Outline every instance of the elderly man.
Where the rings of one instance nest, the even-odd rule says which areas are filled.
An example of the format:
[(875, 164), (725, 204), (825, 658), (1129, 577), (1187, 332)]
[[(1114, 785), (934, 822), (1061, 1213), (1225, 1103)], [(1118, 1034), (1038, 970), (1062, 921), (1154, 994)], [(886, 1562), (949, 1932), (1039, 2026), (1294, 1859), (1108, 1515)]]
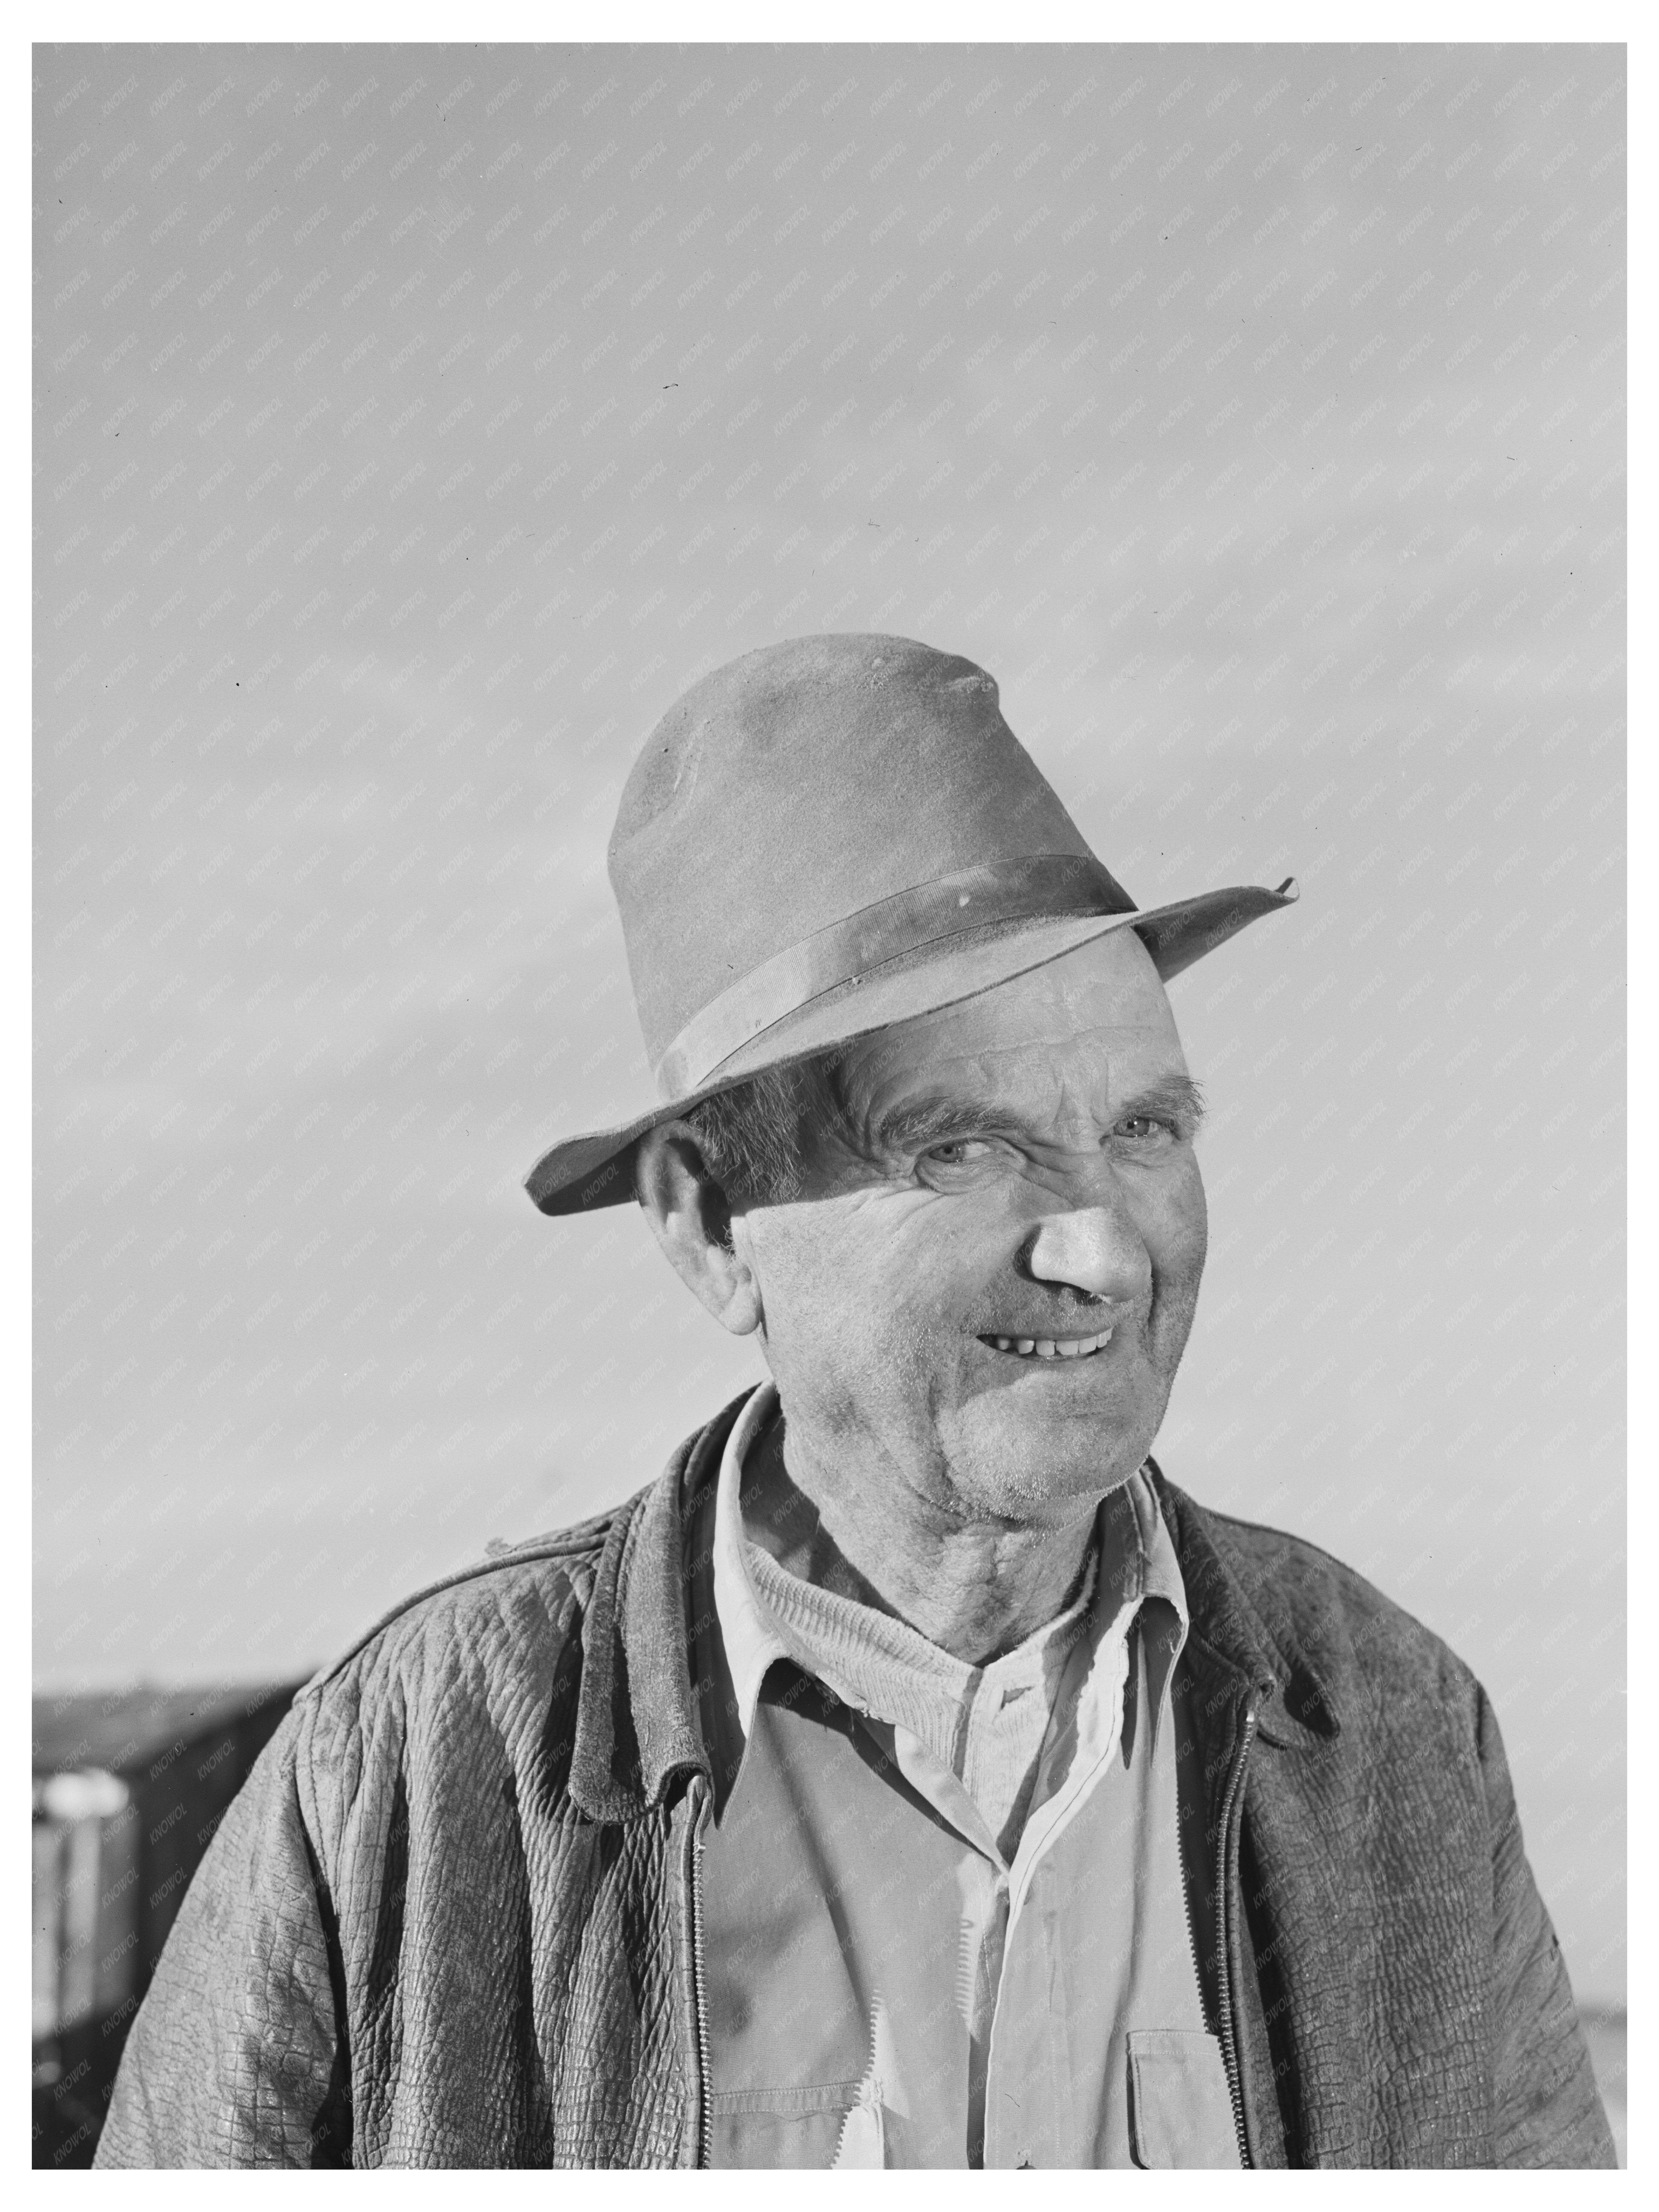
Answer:
[(1230, 890), (1137, 912), (1002, 721), (994, 681), (970, 663), (895, 637), (823, 635), (761, 650), (702, 680), (653, 732), (624, 789), (611, 860), (659, 1099), (627, 1124), (556, 1146), (529, 1180), (550, 1215), (637, 1198), (672, 1267), (723, 1328), (757, 1336), (771, 1377), (681, 1446), (657, 1482), (586, 1525), (521, 1545), (404, 1605), (302, 1692), (210, 1849), (134, 2028), (99, 2157), (105, 2165), (916, 2166), (1602, 2166), (1613, 2160), (1558, 1946), (1528, 1868), (1495, 1718), (1479, 1686), (1446, 1647), (1335, 1560), (1290, 1536), (1205, 1512), (1148, 1458), (1195, 1310), (1207, 1231), (1194, 1139), (1200, 1113), (1164, 983), (1293, 890)]

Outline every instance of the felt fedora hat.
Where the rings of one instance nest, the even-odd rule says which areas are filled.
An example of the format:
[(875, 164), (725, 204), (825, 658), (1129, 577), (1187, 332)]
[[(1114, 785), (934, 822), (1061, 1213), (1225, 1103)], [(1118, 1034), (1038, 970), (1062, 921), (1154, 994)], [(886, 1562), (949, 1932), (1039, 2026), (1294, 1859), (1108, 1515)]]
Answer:
[(898, 636), (824, 633), (757, 650), (705, 676), (669, 710), (648, 738), (623, 787), (608, 860), (656, 1097), (624, 1123), (565, 1139), (544, 1154), (526, 1180), (531, 1197), (549, 1215), (583, 1212), (632, 1198), (634, 1146), (649, 1128), (750, 1075), (975, 995), (1117, 927), (1134, 928), (1166, 981), (1258, 917), (1292, 902), (1297, 888), (1227, 887), (1142, 912), (1095, 854), (1000, 714), (996, 682), (971, 661)]

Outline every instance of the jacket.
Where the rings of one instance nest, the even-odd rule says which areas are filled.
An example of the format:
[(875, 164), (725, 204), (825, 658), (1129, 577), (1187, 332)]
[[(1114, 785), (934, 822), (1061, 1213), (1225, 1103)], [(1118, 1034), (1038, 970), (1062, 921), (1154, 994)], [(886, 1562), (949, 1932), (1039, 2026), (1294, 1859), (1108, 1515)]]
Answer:
[[(683, 1504), (714, 1468), (740, 1401), (680, 1447), (658, 1481), (611, 1512), (497, 1555), (407, 1601), (302, 1690), (208, 1849), (131, 2031), (96, 2158), (100, 2166), (696, 2167), (705, 2156), (698, 1856), (712, 1793), (687, 1660)], [(1187, 1716), (1181, 1811), (1195, 1932), (1247, 2162), (1261, 2167), (1611, 2166), (1615, 2158), (1553, 1930), (1529, 1873), (1496, 1718), (1480, 1685), (1448, 1647), (1344, 1565), (1305, 1541), (1204, 1510), (1152, 1469), (1187, 1589), (1192, 1627), (1177, 1674)]]

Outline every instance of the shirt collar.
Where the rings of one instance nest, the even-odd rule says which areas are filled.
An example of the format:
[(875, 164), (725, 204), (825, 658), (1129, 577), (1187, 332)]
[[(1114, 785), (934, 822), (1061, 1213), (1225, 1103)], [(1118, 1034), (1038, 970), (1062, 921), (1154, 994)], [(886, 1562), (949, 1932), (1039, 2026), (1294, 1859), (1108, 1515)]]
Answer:
[(792, 1655), (778, 1620), (756, 1592), (744, 1555), (746, 1540), (741, 1515), (740, 1486), (743, 1463), (750, 1446), (777, 1407), (776, 1384), (769, 1380), (757, 1388), (728, 1434), (718, 1478), (712, 1552), (715, 1607), (743, 1735), (747, 1738), (766, 1670), (776, 1661)]

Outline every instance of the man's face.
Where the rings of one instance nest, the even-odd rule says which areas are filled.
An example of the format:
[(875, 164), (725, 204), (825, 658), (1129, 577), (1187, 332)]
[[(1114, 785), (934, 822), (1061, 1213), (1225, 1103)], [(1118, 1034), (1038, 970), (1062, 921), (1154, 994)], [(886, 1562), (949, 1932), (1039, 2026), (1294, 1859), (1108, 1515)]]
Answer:
[(840, 1078), (855, 1141), (807, 1131), (802, 1194), (789, 1204), (749, 1209), (733, 1226), (760, 1288), (765, 1350), (792, 1427), (801, 1424), (818, 1453), (848, 1450), (954, 1517), (1058, 1523), (1128, 1478), (1152, 1445), (1191, 1325), (1206, 1246), (1205, 1194), (1192, 1144), (1199, 1109), (1168, 1001), (1151, 958), (1133, 932), (1121, 928), (966, 1003), (891, 1029), (851, 1048)]

